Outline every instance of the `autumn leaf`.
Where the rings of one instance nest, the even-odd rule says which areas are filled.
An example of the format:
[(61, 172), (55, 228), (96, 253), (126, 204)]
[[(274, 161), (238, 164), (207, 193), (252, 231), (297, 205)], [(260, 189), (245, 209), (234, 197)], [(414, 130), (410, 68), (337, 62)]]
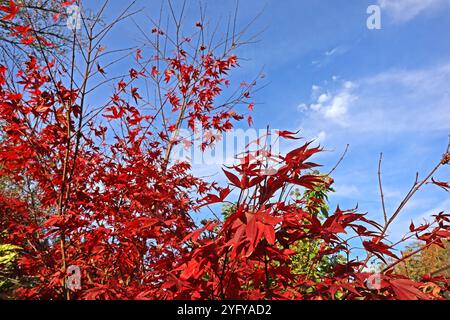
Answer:
[(106, 73), (104, 69), (99, 65), (99, 63), (96, 64), (98, 72), (104, 76), (105, 77), (106, 77)]
[(384, 262), (386, 263), (386, 261), (383, 256), (383, 255), (387, 255), (396, 259), (398, 259), (398, 258), (395, 254), (390, 251), (391, 247), (385, 244), (380, 241), (373, 239), (371, 240), (373, 241), (363, 241), (363, 245), (366, 250), (374, 254), (378, 257)]
[(15, 15), (16, 16), (20, 9), (20, 6), (15, 3), (14, 1), (10, 0), (9, 1), (9, 5), (7, 6), (0, 6), (0, 11), (2, 11), (6, 13), (7, 14), (0, 19), (4, 21), (9, 21), (14, 19)]
[(135, 58), (137, 61), (141, 60), (142, 58), (142, 54), (141, 56), (142, 50), (138, 48), (136, 51)]
[(241, 186), (241, 182), (239, 178), (230, 172), (223, 169), (223, 171), (230, 182), (235, 186), (240, 188)]
[(432, 179), (432, 183), (440, 187), (445, 190), (445, 191), (450, 192), (450, 185), (446, 182), (444, 182), (438, 181), (433, 178)]
[(155, 67), (157, 66), (153, 66), (152, 68), (151, 75), (153, 78), (157, 78), (156, 77), (159, 73), (157, 68)]
[(131, 87), (131, 92), (132, 96), (136, 103), (138, 102), (138, 99), (142, 99), (138, 92), (138, 88), (134, 87), (132, 89)]
[(296, 135), (301, 131), (294, 132), (283, 130), (285, 131), (277, 131), (275, 132), (279, 135), (278, 136), (288, 139), (301, 139), (301, 137), (296, 137)]
[(417, 284), (413, 281), (408, 279), (395, 279), (389, 281), (391, 285), (399, 300), (418, 300), (420, 299), (425, 300), (429, 300), (428, 296), (417, 288), (416, 287)]
[(76, 0), (68, 0), (70, 1), (66, 1), (61, 4), (63, 5), (61, 6), (66, 7), (74, 3)]
[(167, 70), (164, 72), (165, 78), (165, 82), (167, 83), (169, 82), (171, 78), (172, 72), (171, 70)]

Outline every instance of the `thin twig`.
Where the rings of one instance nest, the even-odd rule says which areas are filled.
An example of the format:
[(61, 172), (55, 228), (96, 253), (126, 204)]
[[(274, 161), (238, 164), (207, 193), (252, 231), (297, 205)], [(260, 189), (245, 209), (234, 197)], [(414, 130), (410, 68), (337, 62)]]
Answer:
[(384, 219), (385, 224), (386, 224), (388, 220), (387, 213), (386, 209), (384, 196), (382, 184), (381, 171), (381, 166), (383, 157), (383, 153), (380, 153), (380, 156), (378, 166), (378, 181), (380, 193), (382, 207), (383, 211)]
[(342, 155), (339, 160), (336, 164), (327, 175), (330, 176), (337, 168), (344, 159), (348, 151), (350, 145), (348, 144), (347, 144), (345, 149)]

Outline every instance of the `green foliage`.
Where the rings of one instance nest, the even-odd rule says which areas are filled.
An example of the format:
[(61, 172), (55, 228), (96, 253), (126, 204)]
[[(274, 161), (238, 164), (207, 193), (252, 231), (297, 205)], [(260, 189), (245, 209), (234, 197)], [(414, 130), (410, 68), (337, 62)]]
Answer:
[[(303, 240), (299, 240), (289, 248), (298, 253), (291, 258), (293, 266), (294, 273), (308, 276), (310, 279), (318, 281), (325, 275), (329, 273), (333, 266), (339, 263), (345, 263), (346, 258), (340, 255), (323, 256), (318, 262), (317, 259), (320, 247), (323, 244), (319, 241)], [(305, 211), (315, 214), (319, 220), (323, 220), (329, 217), (328, 193), (335, 191), (330, 186), (332, 182), (328, 176), (323, 175), (325, 183), (316, 185), (314, 189), (303, 191), (297, 189), (290, 194)], [(314, 174), (321, 174), (314, 170)]]
[[(305, 190), (303, 193), (298, 189), (292, 192), (292, 196), (297, 200), (303, 202), (303, 209), (316, 215), (320, 219), (326, 219), (329, 215), (328, 194), (335, 191), (331, 188), (332, 180), (326, 175), (321, 175), (324, 180), (324, 184), (317, 184), (314, 188)], [(319, 171), (313, 171), (312, 174), (316, 175), (320, 175)]]
[(235, 212), (236, 208), (234, 204), (225, 204), (222, 209), (222, 213), (224, 220), (228, 220), (227, 219), (233, 212)]
[(20, 247), (9, 244), (0, 244), (0, 264), (3, 268), (8, 266), (9, 265), (16, 259), (17, 255), (16, 249), (17, 250), (21, 249), (20, 248)]
[(16, 283), (16, 279), (12, 278), (11, 275), (12, 269), (14, 268), (14, 264), (18, 256), (18, 252), (21, 248), (17, 246), (9, 244), (0, 244), (0, 292), (6, 292), (12, 289)]
[(313, 280), (320, 280), (324, 275), (329, 274), (331, 269), (338, 263), (342, 264), (345, 263), (345, 258), (341, 255), (324, 256), (320, 261), (317, 261), (318, 253), (321, 243), (317, 241), (309, 241), (299, 240), (289, 248), (299, 253), (295, 255), (291, 258), (293, 266), (293, 273), (296, 274), (306, 275)]

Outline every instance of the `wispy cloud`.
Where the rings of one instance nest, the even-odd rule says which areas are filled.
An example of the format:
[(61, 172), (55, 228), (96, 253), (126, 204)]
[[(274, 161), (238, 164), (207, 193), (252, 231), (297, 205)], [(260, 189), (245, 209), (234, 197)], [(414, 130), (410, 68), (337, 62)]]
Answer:
[(348, 121), (347, 117), (350, 105), (355, 102), (358, 98), (353, 92), (355, 88), (355, 84), (350, 81), (344, 81), (337, 89), (324, 91), (323, 89), (316, 85), (313, 86), (312, 91), (313, 102), (308, 105), (304, 103), (299, 105), (299, 109), (305, 111), (310, 111), (318, 114), (325, 118), (342, 126), (348, 126)]
[(418, 70), (390, 70), (368, 77), (351, 81), (338, 80), (333, 82), (332, 88), (325, 88), (315, 85), (312, 91), (310, 103), (301, 103), (298, 109), (305, 115), (302, 126), (311, 129), (311, 136), (315, 136), (326, 127), (328, 135), (333, 135), (333, 131), (341, 131), (344, 127), (348, 136), (357, 133), (393, 133), (422, 132), (449, 129), (450, 113), (448, 109), (450, 102), (450, 63), (440, 66)]
[[(377, 177), (377, 159), (382, 150), (385, 154), (383, 165), (383, 179), (385, 198), (390, 213), (407, 191), (416, 171), (429, 170), (427, 160), (432, 161), (438, 160), (441, 154), (430, 146), (430, 142), (445, 142), (450, 129), (450, 90), (450, 63), (421, 69), (411, 70), (393, 69), (362, 78), (346, 81), (339, 77), (314, 86), (309, 101), (303, 103), (298, 109), (302, 116), (298, 129), (303, 129), (303, 135), (310, 138), (319, 136), (321, 132), (326, 132), (326, 149), (340, 151), (348, 143), (350, 148), (345, 160), (334, 174), (337, 192), (331, 195), (332, 202), (347, 207), (358, 203), (361, 212), (369, 212), (372, 218), (381, 219), (382, 215)], [(423, 213), (442, 201), (441, 196), (428, 193), (426, 200), (416, 199), (407, 206), (398, 227), (394, 228), (391, 233), (394, 239), (407, 229), (411, 218), (420, 220)], [(319, 162), (334, 164), (339, 156), (336, 152), (325, 153)], [(425, 215), (436, 213), (437, 207)]]
[(395, 22), (399, 23), (406, 22), (414, 18), (420, 14), (424, 12), (433, 10), (437, 9), (442, 6), (450, 4), (449, 0), (378, 0), (378, 3), (382, 9), (384, 9), (392, 18)]
[(325, 51), (321, 56), (312, 62), (312, 66), (313, 65), (317, 67), (321, 67), (329, 63), (330, 62), (337, 56), (345, 54), (350, 48), (344, 45), (340, 45)]

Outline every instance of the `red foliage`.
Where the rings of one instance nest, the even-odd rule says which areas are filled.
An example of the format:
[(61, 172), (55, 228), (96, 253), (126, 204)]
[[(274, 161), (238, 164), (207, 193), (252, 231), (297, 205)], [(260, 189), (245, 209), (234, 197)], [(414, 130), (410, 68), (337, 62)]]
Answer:
[(7, 4), (6, 6), (4, 5), (0, 6), (0, 11), (4, 12), (5, 14), (1, 19), (1, 20), (6, 21), (13, 20), (15, 16), (16, 16), (20, 9), (20, 6), (13, 1), (14, 0), (9, 0), (8, 6)]

